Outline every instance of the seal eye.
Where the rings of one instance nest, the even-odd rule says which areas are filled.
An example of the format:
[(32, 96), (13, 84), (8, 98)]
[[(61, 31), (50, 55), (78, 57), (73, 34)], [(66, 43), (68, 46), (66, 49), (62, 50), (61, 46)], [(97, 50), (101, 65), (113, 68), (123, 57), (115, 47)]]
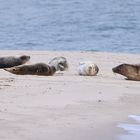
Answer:
[(14, 73), (16, 70), (16, 68), (13, 68)]
[(118, 67), (117, 71), (120, 72), (122, 68), (120, 67)]

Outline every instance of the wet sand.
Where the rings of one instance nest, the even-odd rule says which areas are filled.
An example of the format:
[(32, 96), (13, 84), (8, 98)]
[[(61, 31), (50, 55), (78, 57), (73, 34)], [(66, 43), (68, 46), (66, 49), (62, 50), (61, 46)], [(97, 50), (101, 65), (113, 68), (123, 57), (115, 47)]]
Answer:
[(118, 127), (123, 129), (125, 132), (126, 133), (121, 133), (121, 135), (118, 135), (118, 139), (121, 140), (136, 140), (140, 139), (140, 116), (133, 115), (129, 115), (128, 118), (128, 120), (122, 123), (118, 124)]
[[(92, 52), (70, 52), (38, 51), (0, 51), (0, 56), (5, 56), (14, 55), (18, 56), (24, 54), (30, 55), (31, 57), (29, 64), (40, 62), (48, 63), (54, 56), (62, 56), (66, 57), (69, 63), (69, 70), (64, 72), (58, 72), (53, 76), (48, 76), (14, 75), (1, 69), (0, 77), (0, 139), (5, 140), (81, 140), (112, 140), (117, 139), (117, 135), (123, 132), (122, 130), (116, 127), (119, 122), (122, 122), (127, 119), (128, 115), (133, 114), (138, 114), (140, 109), (140, 82), (124, 80), (123, 76), (112, 73), (111, 68), (122, 63), (139, 63), (140, 57), (139, 55)], [(79, 76), (77, 73), (77, 68), (79, 61), (92, 60), (98, 65), (100, 70), (97, 76), (92, 77), (86, 76)]]

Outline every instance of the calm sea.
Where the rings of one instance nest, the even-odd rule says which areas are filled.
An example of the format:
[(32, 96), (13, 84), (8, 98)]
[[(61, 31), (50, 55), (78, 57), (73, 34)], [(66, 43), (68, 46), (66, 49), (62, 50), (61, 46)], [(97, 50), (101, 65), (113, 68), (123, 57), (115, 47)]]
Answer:
[(6, 49), (31, 50), (72, 50), (95, 51), (123, 52), (136, 53), (140, 53), (140, 0), (0, 0), (0, 50)]

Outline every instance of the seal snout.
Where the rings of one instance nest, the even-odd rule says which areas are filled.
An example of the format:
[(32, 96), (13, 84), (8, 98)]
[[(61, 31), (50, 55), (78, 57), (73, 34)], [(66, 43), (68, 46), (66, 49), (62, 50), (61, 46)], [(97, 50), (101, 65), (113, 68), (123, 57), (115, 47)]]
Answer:
[(112, 67), (112, 71), (115, 73), (116, 72), (116, 68), (114, 67), (113, 69)]

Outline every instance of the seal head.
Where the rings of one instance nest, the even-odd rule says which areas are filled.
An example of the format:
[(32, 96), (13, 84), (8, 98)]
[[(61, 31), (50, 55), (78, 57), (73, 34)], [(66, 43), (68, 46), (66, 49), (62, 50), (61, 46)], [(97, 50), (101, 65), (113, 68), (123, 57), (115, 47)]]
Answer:
[(20, 65), (24, 64), (30, 60), (30, 56), (24, 55), (23, 55), (19, 57), (12, 56), (4, 57), (0, 57), (0, 68), (8, 68)]
[(24, 64), (30, 60), (30, 56), (24, 55), (23, 55), (19, 57), (19, 60), (21, 60), (21, 63)]
[(116, 73), (120, 74), (126, 77), (127, 77), (128, 80), (132, 80), (139, 81), (140, 79), (140, 65), (138, 64), (139, 65), (126, 64), (122, 64), (120, 65), (119, 65), (113, 68), (112, 69), (113, 72)]
[(49, 65), (54, 66), (55, 67), (57, 71), (64, 71), (68, 69), (68, 63), (65, 57), (56, 57), (52, 59), (49, 63)]

